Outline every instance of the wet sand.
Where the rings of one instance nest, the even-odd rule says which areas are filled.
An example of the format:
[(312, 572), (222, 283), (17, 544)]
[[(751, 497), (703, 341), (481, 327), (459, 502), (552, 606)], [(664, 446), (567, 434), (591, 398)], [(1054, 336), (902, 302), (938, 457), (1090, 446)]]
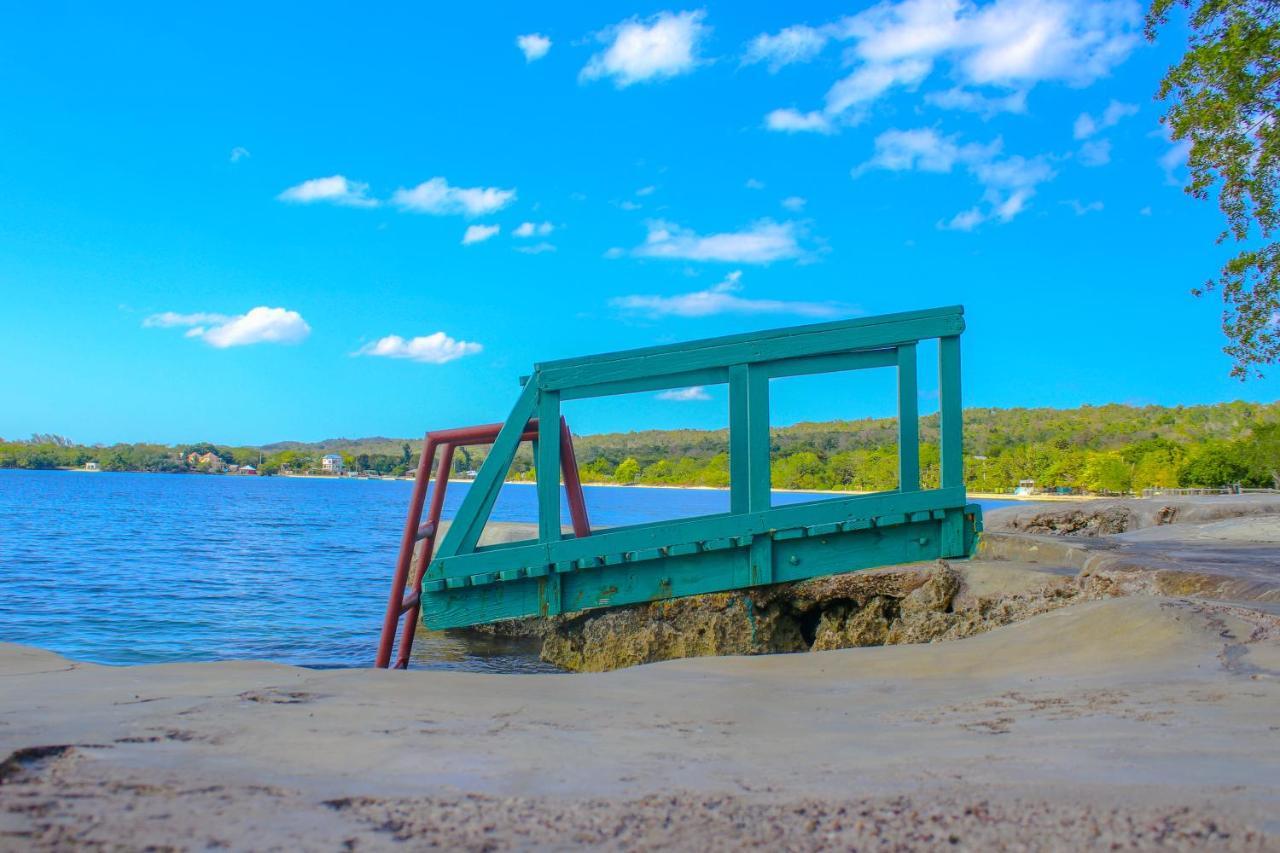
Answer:
[(1280, 833), (1280, 619), (1252, 609), (1177, 598), (1134, 597), (1086, 602), (962, 641), (775, 656), (674, 661), (597, 675), (485, 675), (440, 672), (316, 671), (252, 662), (114, 668), (76, 663), (37, 649), (0, 645), (0, 777), (0, 849), (135, 848), (375, 849), (439, 845), (452, 849), (698, 848), (870, 849), (1275, 849)]

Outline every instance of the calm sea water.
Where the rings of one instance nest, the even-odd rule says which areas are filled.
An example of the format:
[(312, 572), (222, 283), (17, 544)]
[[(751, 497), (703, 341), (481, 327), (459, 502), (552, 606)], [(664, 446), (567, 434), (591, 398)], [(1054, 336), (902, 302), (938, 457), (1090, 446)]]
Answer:
[[(0, 470), (0, 640), (40, 646), (77, 659), (112, 664), (262, 658), (316, 668), (371, 665), (412, 483), (404, 481), (334, 480)], [(592, 525), (613, 526), (728, 511), (728, 495), (719, 491), (585, 487)], [(416, 638), (414, 667), (520, 672), (548, 670), (528, 643), (478, 639), (466, 633), (441, 633)], [(492, 514), (499, 521), (536, 521), (535, 489), (526, 485), (507, 485)], [(469, 485), (455, 482), (448, 489), (444, 515), (452, 518)], [(775, 504), (812, 499), (812, 495), (776, 493)]]

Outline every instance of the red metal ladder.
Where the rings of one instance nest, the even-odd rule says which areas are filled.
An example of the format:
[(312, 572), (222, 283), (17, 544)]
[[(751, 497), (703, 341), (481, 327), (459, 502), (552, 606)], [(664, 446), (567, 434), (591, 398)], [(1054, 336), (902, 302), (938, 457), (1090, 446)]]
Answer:
[[(379, 668), (388, 668), (401, 616), (407, 616), (401, 636), (395, 668), (407, 669), (419, 614), (421, 589), (424, 572), (433, 554), (455, 449), (460, 446), (493, 444), (503, 424), (490, 424), (427, 433), (419, 463), (390, 593), (375, 664)], [(574, 535), (579, 538), (590, 535), (590, 527), (570, 431), (563, 417), (560, 421), (560, 451), (562, 475), (566, 491)], [(426, 521), (422, 517), (432, 462), (438, 448), (440, 455)], [(522, 435), (521, 441), (535, 441), (538, 435), (538, 419), (530, 419)], [(412, 568), (411, 592), (405, 594)], [(419, 542), (423, 543), (415, 558), (414, 554)]]

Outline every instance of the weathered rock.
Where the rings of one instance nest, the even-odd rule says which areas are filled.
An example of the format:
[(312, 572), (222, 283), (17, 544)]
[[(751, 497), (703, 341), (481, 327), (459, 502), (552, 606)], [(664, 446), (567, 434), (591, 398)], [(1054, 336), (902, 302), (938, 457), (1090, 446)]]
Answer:
[(738, 592), (693, 596), (663, 602), (542, 620), (543, 659), (572, 671), (602, 671), (649, 662), (686, 657), (808, 651), (953, 639), (974, 635), (1076, 601), (1108, 594), (1100, 585), (1023, 569), (1031, 578), (1015, 585), (1016, 593), (992, 595), (967, 594), (966, 574), (979, 569), (972, 562), (958, 569), (941, 560), (932, 566), (915, 565), (875, 571), (850, 573)]

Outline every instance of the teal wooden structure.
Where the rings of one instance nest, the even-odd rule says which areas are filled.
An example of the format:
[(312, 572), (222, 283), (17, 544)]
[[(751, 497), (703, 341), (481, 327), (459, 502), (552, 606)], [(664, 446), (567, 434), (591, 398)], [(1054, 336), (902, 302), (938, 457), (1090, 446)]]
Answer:
[[(442, 629), (743, 588), (912, 561), (970, 556), (981, 524), (980, 508), (967, 502), (963, 479), (960, 337), (965, 325), (962, 307), (951, 307), (794, 327), (536, 364), (447, 533), (423, 571), (419, 600), (423, 626)], [(730, 509), (728, 513), (594, 531), (580, 537), (562, 532), (560, 472), (567, 443), (561, 440), (561, 405), (570, 400), (727, 383), (729, 395)], [(773, 507), (770, 490), (769, 381), (775, 378), (877, 368), (897, 371), (899, 430), (899, 489)], [(522, 438), (534, 438), (539, 522), (537, 540), (476, 547)], [(917, 344), (938, 339), (941, 466), (939, 487), (924, 489), (920, 485)]]

